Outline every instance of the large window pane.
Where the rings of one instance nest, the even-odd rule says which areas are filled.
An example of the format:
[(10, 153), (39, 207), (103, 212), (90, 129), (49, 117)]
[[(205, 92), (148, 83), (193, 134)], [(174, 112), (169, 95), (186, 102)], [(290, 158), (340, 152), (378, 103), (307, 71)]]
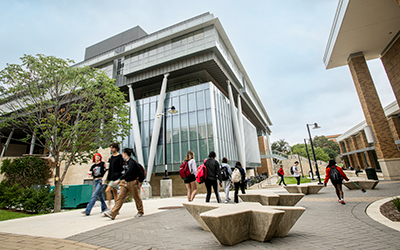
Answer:
[(204, 139), (200, 140), (199, 141), (200, 157), (200, 159), (204, 159), (207, 158), (208, 154), (207, 143), (208, 142)]
[(188, 100), (189, 112), (194, 111), (195, 109), (195, 97), (194, 93), (190, 93), (189, 95), (188, 93)]
[(206, 110), (207, 114), (207, 122), (208, 136), (209, 138), (213, 137), (213, 129), (212, 116), (211, 109), (208, 109)]
[(189, 150), (189, 147), (188, 142), (182, 142), (181, 144), (182, 156), (182, 160), (184, 159), (186, 155)]
[(157, 103), (153, 102), (151, 103), (150, 104), (150, 119), (155, 119), (156, 108), (156, 104)]
[(163, 146), (161, 145), (159, 146), (157, 146), (157, 153), (156, 151), (157, 156), (156, 161), (157, 159), (156, 164), (159, 165), (163, 165), (164, 163)]
[(171, 144), (168, 143), (167, 146), (167, 164), (171, 164), (172, 163), (171, 158)]
[(196, 126), (197, 122), (196, 118), (196, 114), (195, 112), (191, 112), (190, 114), (189, 112), (189, 124), (190, 140), (197, 140), (197, 131)]
[[(172, 98), (172, 102), (171, 106), (173, 106), (179, 111), (181, 111), (177, 109), (179, 109), (179, 97), (174, 97)], [(167, 108), (169, 108), (168, 106)]]
[(173, 123), (173, 142), (179, 142), (179, 115), (173, 115), (172, 121)]
[(143, 122), (142, 123), (142, 142), (143, 146), (148, 146), (149, 144), (149, 122), (147, 121)]
[(173, 143), (173, 159), (174, 163), (179, 163), (181, 162), (180, 151), (179, 147), (179, 143)]
[(197, 97), (196, 99), (197, 101), (197, 109), (199, 110), (204, 109), (204, 102), (203, 95), (203, 91), (198, 92), (196, 93)]
[(188, 139), (188, 126), (187, 115), (186, 113), (184, 114), (179, 115), (181, 116), (181, 141), (187, 141)]
[(149, 165), (148, 164), (148, 155), (149, 149), (148, 147), (144, 147), (143, 149), (142, 147), (144, 162), (145, 166)]
[(210, 90), (205, 90), (205, 100), (206, 108), (210, 108), (211, 106), (210, 94)]
[(142, 122), (142, 106), (141, 106), (139, 101), (136, 102), (137, 108), (136, 106), (137, 111), (137, 115), (139, 123), (141, 120)]
[(179, 111), (180, 113), (184, 113), (187, 112), (187, 97), (186, 95), (182, 95), (181, 97), (180, 95), (180, 104)]
[(198, 153), (197, 140), (195, 141), (191, 141), (190, 144), (190, 150), (191, 150), (195, 153), (195, 157), (199, 155)]
[(198, 125), (199, 133), (198, 131), (199, 137), (199, 139), (205, 139), (207, 138), (206, 127), (205, 113), (204, 110), (202, 110), (197, 112), (198, 114)]
[(143, 107), (143, 120), (148, 120), (149, 118), (149, 104), (147, 104), (143, 105), (144, 109)]
[(166, 142), (169, 143), (171, 142), (171, 134), (172, 136), (171, 129), (171, 118), (170, 116), (166, 118), (168, 119), (166, 120), (167, 124), (166, 129), (167, 127), (166, 138)]
[(150, 133), (149, 134), (149, 142), (151, 142), (152, 134), (153, 134), (154, 120), (150, 120), (149, 129)]

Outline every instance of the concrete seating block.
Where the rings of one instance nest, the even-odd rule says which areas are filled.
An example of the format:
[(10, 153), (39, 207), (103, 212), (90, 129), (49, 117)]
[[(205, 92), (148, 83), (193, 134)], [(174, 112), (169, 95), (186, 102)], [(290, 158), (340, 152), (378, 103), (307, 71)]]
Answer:
[(305, 209), (304, 207), (283, 206), (269, 206), (270, 208), (277, 209), (285, 211), (285, 213), (282, 218), (280, 222), (274, 235), (274, 237), (285, 237), (290, 230), (294, 225), (303, 213), (304, 213)]
[(200, 216), (201, 213), (218, 208), (220, 206), (217, 204), (201, 204), (195, 203), (191, 202), (193, 203), (183, 203), (183, 204), (186, 209), (193, 217), (198, 223), (202, 228), (202, 229), (206, 231), (210, 231), (210, 230), (203, 220)]
[(307, 194), (308, 192), (308, 186), (304, 185), (290, 185), (288, 186), (284, 186), (285, 189), (290, 193), (300, 193)]
[(277, 205), (282, 206), (295, 206), (305, 195), (306, 194), (295, 193), (293, 194), (278, 194), (279, 196), (279, 201)]
[(312, 185), (308, 185), (308, 194), (316, 194), (324, 187), (323, 185), (319, 185), (311, 184)]
[(238, 196), (245, 202), (258, 202), (262, 205), (278, 205), (279, 199), (280, 198), (279, 195), (275, 194), (239, 194)]
[(249, 239), (255, 240), (263, 242), (269, 240), (274, 236), (280, 222), (284, 215), (285, 211), (273, 209), (268, 206), (263, 206), (258, 203), (245, 202), (231, 207), (233, 208), (226, 209), (226, 207), (220, 207), (210, 211), (202, 213), (200, 215), (204, 222), (222, 245), (233, 245)]
[[(358, 189), (374, 189), (379, 182), (378, 180), (357, 180), (353, 182), (349, 181), (350, 182), (344, 181), (343, 183), (347, 188), (351, 190)], [(354, 184), (356, 184), (360, 187), (358, 187)]]

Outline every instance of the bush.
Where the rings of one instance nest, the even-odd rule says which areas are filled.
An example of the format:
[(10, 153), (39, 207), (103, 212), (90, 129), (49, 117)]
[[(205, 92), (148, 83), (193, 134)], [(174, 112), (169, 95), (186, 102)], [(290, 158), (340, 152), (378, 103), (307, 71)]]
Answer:
[(394, 197), (392, 201), (393, 203), (395, 205), (399, 212), (400, 212), (400, 198), (398, 197), (395, 198)]
[(47, 184), (48, 179), (52, 177), (52, 172), (51, 170), (54, 164), (52, 161), (38, 157), (34, 156), (25, 156), (27, 157), (17, 158), (12, 160), (8, 159), (3, 160), (3, 163), (0, 169), (0, 174), (4, 174), (6, 180), (8, 185), (12, 186), (17, 183), (20, 187), (30, 187), (35, 184)]

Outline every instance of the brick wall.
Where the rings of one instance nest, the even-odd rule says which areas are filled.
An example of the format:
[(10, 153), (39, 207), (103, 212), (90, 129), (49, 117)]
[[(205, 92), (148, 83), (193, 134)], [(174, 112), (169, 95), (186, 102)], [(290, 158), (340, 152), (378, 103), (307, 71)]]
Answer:
[(400, 121), (399, 117), (395, 116), (397, 117), (390, 117), (388, 120), (389, 125), (393, 136), (394, 140), (400, 140)]
[[(266, 172), (271, 176), (273, 173), (272, 164), (272, 160), (269, 158), (263, 158), (265, 159), (261, 159), (261, 167), (258, 167), (257, 169), (257, 173), (260, 174)], [(265, 136), (261, 136), (259, 137), (258, 138), (258, 142), (260, 153), (260, 155), (268, 155), (270, 154), (268, 141)]]
[(396, 41), (395, 41), (387, 52), (381, 58), (381, 60), (383, 64), (388, 77), (394, 92), (396, 99), (400, 106), (400, 38), (398, 37)]

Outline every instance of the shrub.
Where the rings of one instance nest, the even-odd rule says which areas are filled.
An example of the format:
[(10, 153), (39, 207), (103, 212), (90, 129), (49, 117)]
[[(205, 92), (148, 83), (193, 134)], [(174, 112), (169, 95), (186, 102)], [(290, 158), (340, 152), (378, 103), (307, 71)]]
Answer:
[(395, 205), (399, 212), (400, 212), (400, 198), (398, 197), (396, 197), (392, 199), (393, 204)]
[(9, 186), (13, 186), (15, 184), (19, 184), (20, 187), (30, 187), (36, 184), (46, 184), (49, 178), (51, 178), (52, 174), (51, 170), (53, 166), (51, 166), (55, 163), (49, 160), (34, 156), (25, 156), (27, 157), (17, 158), (12, 160), (8, 159), (3, 160), (3, 163), (0, 169), (0, 174), (4, 174), (6, 180)]

